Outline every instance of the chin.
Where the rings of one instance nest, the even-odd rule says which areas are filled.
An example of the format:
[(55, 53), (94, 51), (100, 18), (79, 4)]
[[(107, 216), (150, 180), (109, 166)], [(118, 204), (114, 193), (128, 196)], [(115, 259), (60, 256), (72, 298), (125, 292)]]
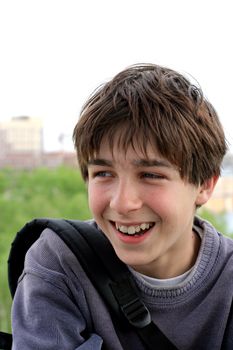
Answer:
[(140, 253), (138, 252), (131, 253), (129, 252), (123, 253), (116, 250), (115, 251), (118, 257), (122, 262), (136, 270), (137, 270), (137, 267), (141, 267), (141, 266), (150, 264), (150, 261), (148, 260), (148, 256), (140, 256)]

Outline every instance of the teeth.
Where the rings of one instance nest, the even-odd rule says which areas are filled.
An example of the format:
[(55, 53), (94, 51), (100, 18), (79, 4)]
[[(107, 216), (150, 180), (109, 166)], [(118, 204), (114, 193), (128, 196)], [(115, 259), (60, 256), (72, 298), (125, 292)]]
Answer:
[(140, 224), (142, 225), (134, 226), (125, 226), (123, 225), (121, 226), (116, 223), (116, 229), (123, 233), (125, 233), (131, 235), (135, 235), (133, 234), (138, 233), (142, 230), (143, 231), (147, 229), (148, 229), (153, 226), (153, 224), (145, 223)]
[(120, 226), (119, 229), (121, 231), (124, 233), (127, 233), (128, 232), (128, 228), (125, 226)]
[(135, 234), (136, 231), (134, 226), (130, 226), (129, 228), (128, 226), (128, 232), (126, 233), (131, 234)]

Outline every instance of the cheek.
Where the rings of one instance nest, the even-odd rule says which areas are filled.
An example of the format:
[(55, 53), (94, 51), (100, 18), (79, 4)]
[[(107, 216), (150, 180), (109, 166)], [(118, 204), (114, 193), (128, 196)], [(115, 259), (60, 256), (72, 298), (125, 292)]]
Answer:
[(181, 211), (183, 216), (183, 212), (185, 212), (184, 208), (181, 209), (181, 202), (179, 199), (179, 195), (174, 193), (174, 191), (166, 191), (163, 189), (157, 189), (156, 191), (150, 192), (149, 192), (147, 196), (144, 196), (146, 206), (150, 208), (163, 222), (167, 222), (173, 220), (177, 220), (177, 216)]
[(101, 211), (105, 208), (106, 204), (105, 202), (106, 202), (104, 194), (104, 192), (97, 187), (92, 185), (93, 184), (88, 184), (88, 199), (89, 207), (91, 211), (94, 215), (99, 215), (97, 214), (102, 212)]
[(173, 202), (170, 193), (163, 190), (158, 190), (158, 189), (155, 191), (150, 191), (144, 192), (144, 203), (148, 206), (154, 209), (154, 211), (159, 212), (161, 212), (168, 211), (172, 205)]

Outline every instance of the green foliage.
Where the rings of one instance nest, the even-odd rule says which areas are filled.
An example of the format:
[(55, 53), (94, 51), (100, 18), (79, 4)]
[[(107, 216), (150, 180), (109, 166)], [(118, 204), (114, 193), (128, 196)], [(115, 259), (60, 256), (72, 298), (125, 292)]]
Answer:
[(1, 215), (0, 226), (0, 274), (1, 278), (0, 299), (0, 330), (10, 331), (10, 317), (11, 299), (8, 286), (7, 277), (7, 260), (12, 240), (13, 240), (17, 231), (28, 221), (36, 217), (54, 217), (84, 220), (91, 217), (87, 202), (87, 195), (86, 188), (79, 171), (66, 167), (61, 167), (53, 170), (43, 168), (30, 171), (17, 171), (13, 169), (5, 169), (0, 171), (0, 211)]

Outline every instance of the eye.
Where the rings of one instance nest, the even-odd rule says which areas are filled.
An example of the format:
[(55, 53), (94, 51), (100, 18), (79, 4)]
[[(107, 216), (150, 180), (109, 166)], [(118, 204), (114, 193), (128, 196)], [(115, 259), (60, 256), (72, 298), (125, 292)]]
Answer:
[(108, 171), (97, 171), (99, 172), (94, 172), (93, 175), (93, 177), (110, 177), (113, 175)]
[(165, 178), (164, 175), (159, 174), (155, 173), (149, 173), (146, 172), (142, 174), (143, 179), (144, 178), (151, 179), (163, 179)]

